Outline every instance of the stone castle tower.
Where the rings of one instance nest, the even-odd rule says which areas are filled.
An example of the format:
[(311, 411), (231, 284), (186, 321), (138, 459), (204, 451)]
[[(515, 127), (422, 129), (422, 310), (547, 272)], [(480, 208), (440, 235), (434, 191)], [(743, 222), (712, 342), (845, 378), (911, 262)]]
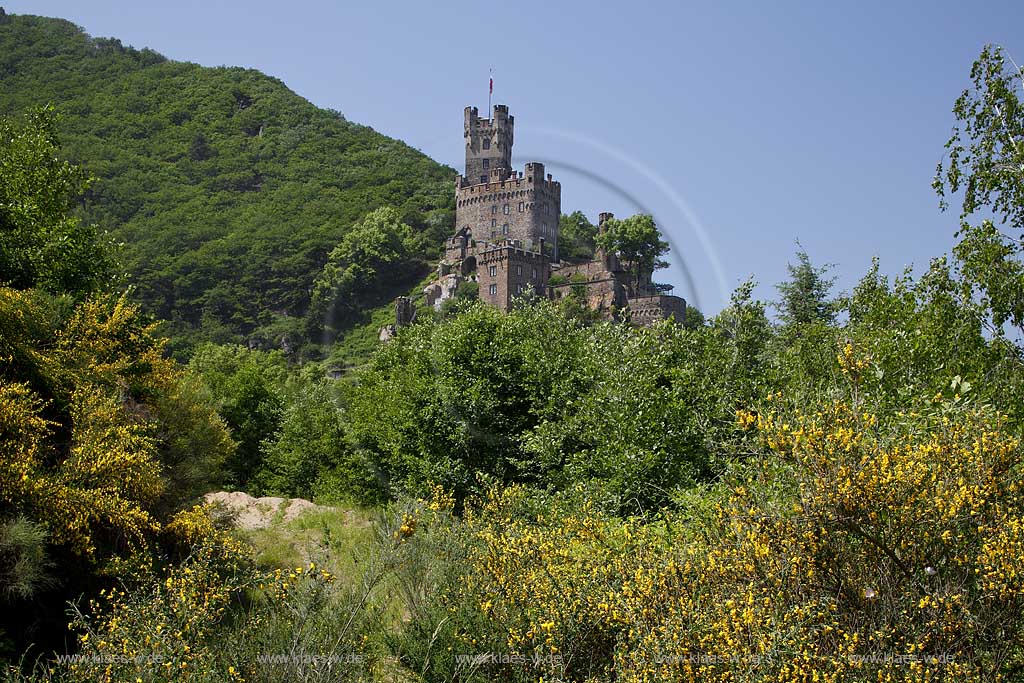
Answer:
[(488, 182), (494, 170), (501, 181), (512, 174), (511, 158), (514, 139), (514, 117), (509, 115), (507, 105), (498, 105), (494, 108), (493, 119), (483, 119), (479, 117), (477, 108), (468, 106), (465, 110), (464, 134), (466, 150), (465, 178), (469, 180), (468, 184)]
[(511, 161), (514, 133), (514, 117), (510, 116), (506, 105), (495, 105), (491, 119), (480, 118), (476, 107), (466, 107), (464, 122), (465, 155), (465, 172), (456, 180), (456, 230), (466, 229), (473, 240), (493, 242), (508, 240), (528, 251), (540, 252), (557, 263), (558, 257), (559, 220), (561, 213), (561, 186), (545, 171), (544, 164), (536, 162), (527, 163), (523, 171), (514, 172)]
[[(559, 222), (561, 215), (561, 187), (539, 162), (526, 163), (522, 171), (513, 170), (514, 117), (509, 115), (507, 105), (495, 105), (490, 118), (481, 118), (476, 107), (464, 108), (465, 170), (456, 179), (456, 233), (446, 241), (444, 256), (438, 265), (436, 280), (424, 289), (426, 304), (436, 309), (456, 296), (460, 285), (474, 284), (480, 301), (507, 311), (522, 299), (582, 297), (585, 305), (606, 318), (625, 320), (644, 326), (669, 317), (681, 322), (685, 315), (685, 300), (658, 292), (651, 283), (651, 272), (644, 273), (638, 281), (616, 256), (598, 249), (593, 260), (582, 262), (563, 262), (559, 253)], [(396, 325), (381, 329), (381, 339), (389, 337), (415, 314), (409, 300), (396, 303)], [(601, 231), (613, 215), (602, 213), (599, 220)]]

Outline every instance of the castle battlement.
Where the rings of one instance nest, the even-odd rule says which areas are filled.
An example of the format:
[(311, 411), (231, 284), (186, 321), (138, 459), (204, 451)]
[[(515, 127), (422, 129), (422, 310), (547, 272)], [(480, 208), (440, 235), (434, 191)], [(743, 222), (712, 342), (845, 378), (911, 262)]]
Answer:
[(635, 324), (648, 325), (654, 322), (670, 318), (680, 323), (685, 320), (686, 302), (680, 297), (663, 294), (633, 297), (628, 300), (628, 306), (630, 310), (630, 318)]
[(511, 161), (512, 149), (514, 141), (514, 117), (510, 116), (506, 105), (496, 105), (493, 110), (491, 119), (480, 117), (478, 111), (474, 106), (465, 108), (464, 130), (466, 162), (463, 176), (465, 185), (488, 182), (490, 178), (503, 179), (513, 175)]
[(532, 196), (536, 192), (542, 192), (549, 196), (560, 196), (560, 182), (549, 179), (538, 182), (531, 178), (520, 178), (514, 180), (510, 179), (467, 186), (459, 186), (457, 194), (459, 202), (464, 204), (468, 202), (491, 201), (527, 196)]
[(506, 241), (493, 244), (486, 244), (483, 249), (478, 252), (478, 265), (486, 264), (505, 260), (514, 259), (521, 262), (527, 262), (548, 265), (549, 259), (538, 251), (527, 250), (517, 241)]
[(505, 169), (494, 169), (490, 171), (487, 182), (473, 182), (465, 176), (461, 175), (456, 178), (456, 188), (459, 195), (471, 195), (504, 190), (534, 188), (542, 188), (546, 190), (560, 192), (560, 182), (553, 179), (552, 174), (548, 173), (545, 179), (544, 174), (545, 168), (543, 163), (531, 162), (526, 164), (525, 171), (516, 172)]

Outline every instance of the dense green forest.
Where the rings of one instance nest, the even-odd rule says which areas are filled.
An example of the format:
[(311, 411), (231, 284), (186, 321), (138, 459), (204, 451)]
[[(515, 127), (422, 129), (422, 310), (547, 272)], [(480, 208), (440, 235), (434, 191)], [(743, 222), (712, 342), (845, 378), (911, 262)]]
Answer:
[(349, 293), (359, 301), (343, 303), (352, 314), (334, 324), (342, 332), (365, 320), (369, 310), (416, 284), (430, 267), (433, 255), (453, 223), (453, 172), (404, 144), (346, 120), (340, 113), (316, 108), (275, 79), (248, 68), (211, 68), (171, 61), (150, 50), (135, 50), (114, 39), (92, 38), (68, 21), (30, 16), (5, 16), (0, 23), (0, 114), (19, 114), (31, 107), (52, 104), (57, 109), (64, 153), (96, 178), (81, 199), (81, 216), (121, 246), (118, 256), (144, 310), (168, 322), (177, 349), (202, 341), (254, 343), (266, 348), (285, 348), (298, 355), (316, 355), (323, 334), (322, 310), (309, 314), (313, 284), (332, 251), (367, 213), (382, 206), (392, 206), (414, 234), (397, 270), (405, 276)]
[[(941, 209), (960, 202), (960, 220), (937, 212), (936, 225), (958, 223), (956, 248), (921, 272), (885, 276), (877, 259), (849, 293), (834, 292), (832, 271), (799, 250), (773, 302), (757, 300), (749, 279), (717, 315), (643, 328), (594, 319), (581, 307), (541, 300), (504, 313), (467, 296), (403, 329), (337, 380), (294, 352), (229, 342), (270, 334), (310, 335), (310, 309), (331, 334), (359, 323), (353, 296), (387, 297), (404, 264), (420, 259), (434, 219), (447, 221), (444, 191), (435, 206), (402, 191), (378, 203), (380, 186), (353, 179), (351, 215), (322, 250), (289, 323), (260, 318), (268, 300), (237, 299), (230, 315), (197, 293), (205, 317), (187, 321), (181, 301), (161, 311), (154, 272), (131, 271), (131, 290), (111, 275), (136, 246), (111, 244), (101, 197), (116, 190), (98, 172), (115, 157), (177, 173), (192, 161), (155, 161), (137, 149), (166, 139), (161, 131), (89, 147), (90, 137), (68, 130), (67, 102), (52, 92), (58, 111), (27, 105), (0, 121), (0, 680), (10, 683), (423, 681), (428, 683), (671, 682), (1020, 681), (1024, 673), (1024, 286), (1024, 145), (1023, 78), (998, 49), (986, 48), (971, 71), (971, 84), (953, 107), (956, 127), (934, 181)], [(107, 112), (118, 135), (140, 121), (124, 86), (157, 69), (207, 71), (299, 100), (261, 76), (166, 63), (156, 55), (89, 40), (67, 23), (0, 14), (0, 34), (14, 24), (27, 40), (12, 52), (52, 45), (55, 30), (115, 73), (90, 106)], [(211, 131), (258, 106), (254, 86), (244, 107), (234, 94), (195, 151), (256, 149), (262, 136)], [(253, 503), (270, 522), (246, 528), (237, 509), (202, 498), (210, 491), (282, 495)], [(122, 197), (155, 213), (117, 219), (188, 235), (138, 183)], [(563, 217), (576, 258), (585, 258), (601, 238), (581, 214)], [(308, 107), (308, 115), (351, 143), (377, 136)], [(180, 253), (222, 258), (236, 232)], [(414, 167), (443, 172), (399, 144), (377, 138)], [(322, 505), (289, 520), (285, 503), (299, 495)], [(244, 216), (258, 207), (240, 199), (209, 216)], [(378, 153), (364, 150), (368, 177), (379, 179)], [(262, 186), (223, 190), (231, 198), (261, 195)], [(628, 225), (642, 230), (660, 242), (654, 223), (642, 218)], [(211, 176), (191, 200), (208, 208)], [(19, 78), (15, 59), (4, 78)], [(171, 352), (188, 348), (186, 364)]]

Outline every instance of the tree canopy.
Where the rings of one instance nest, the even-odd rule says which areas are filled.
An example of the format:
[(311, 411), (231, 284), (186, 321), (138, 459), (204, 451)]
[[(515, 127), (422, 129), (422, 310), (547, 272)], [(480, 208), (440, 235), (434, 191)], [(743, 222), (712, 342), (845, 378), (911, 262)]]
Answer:
[(776, 286), (780, 296), (777, 307), (781, 321), (788, 326), (813, 323), (828, 323), (833, 320), (836, 309), (836, 303), (830, 299), (830, 293), (836, 278), (826, 276), (832, 268), (831, 264), (816, 268), (812, 264), (806, 252), (801, 246), (797, 253), (797, 265), (787, 264), (789, 279)]
[(651, 215), (639, 214), (625, 219), (609, 219), (605, 224), (605, 231), (597, 236), (597, 243), (609, 253), (615, 253), (633, 271), (635, 278), (635, 285), (638, 289), (642, 284), (643, 275), (669, 265), (660, 258), (669, 252), (669, 244), (664, 240)]
[(85, 223), (71, 213), (71, 209), (87, 189), (91, 181), (84, 169), (63, 159), (57, 133), (57, 119), (51, 107), (33, 110), (22, 122), (0, 115), (0, 283), (20, 289), (36, 287), (55, 293), (81, 294), (98, 288), (109, 275), (107, 252), (99, 241), (96, 228)]
[[(989, 313), (993, 333), (1001, 335), (1004, 324), (1010, 323), (1024, 334), (1024, 264), (1021, 260), (1024, 246), (1024, 155), (1024, 72), (1000, 47), (989, 45), (984, 48), (970, 70), (971, 84), (956, 101), (953, 111), (958, 123), (946, 145), (947, 157), (938, 164), (933, 187), (939, 196), (941, 208), (946, 209), (951, 195), (962, 192), (960, 239), (954, 250), (967, 287), (981, 297)], [(1000, 226), (1005, 226), (1016, 234), (1006, 234)], [(973, 216), (981, 222), (968, 222)]]
[(311, 311), (327, 326), (336, 327), (345, 323), (351, 316), (371, 303), (387, 298), (387, 294), (402, 291), (421, 278), (425, 269), (409, 267), (412, 259), (424, 249), (411, 227), (403, 222), (398, 211), (391, 207), (383, 207), (368, 214), (351, 229), (330, 253), (322, 270), (314, 280)]
[(583, 212), (577, 210), (567, 215), (563, 214), (560, 218), (559, 225), (559, 246), (560, 258), (569, 261), (586, 261), (592, 259), (595, 251), (598, 228), (592, 224)]

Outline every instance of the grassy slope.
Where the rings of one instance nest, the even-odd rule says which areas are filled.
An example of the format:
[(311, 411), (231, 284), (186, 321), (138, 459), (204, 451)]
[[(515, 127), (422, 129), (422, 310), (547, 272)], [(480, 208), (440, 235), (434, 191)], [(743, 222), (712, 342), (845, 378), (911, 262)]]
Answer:
[[(341, 586), (357, 594), (364, 590), (362, 582), (374, 565), (375, 555), (379, 553), (378, 528), (387, 511), (383, 509), (369, 509), (334, 507), (324, 510), (307, 512), (290, 521), (274, 520), (268, 528), (237, 532), (241, 538), (254, 546), (254, 560), (263, 568), (287, 570), (296, 567), (306, 567), (311, 560), (331, 572)], [(380, 610), (382, 630), (394, 631), (405, 617), (402, 587), (394, 576), (387, 576), (368, 597), (371, 605)], [(396, 657), (386, 657), (373, 674), (373, 681), (416, 681), (420, 678), (403, 666)]]

